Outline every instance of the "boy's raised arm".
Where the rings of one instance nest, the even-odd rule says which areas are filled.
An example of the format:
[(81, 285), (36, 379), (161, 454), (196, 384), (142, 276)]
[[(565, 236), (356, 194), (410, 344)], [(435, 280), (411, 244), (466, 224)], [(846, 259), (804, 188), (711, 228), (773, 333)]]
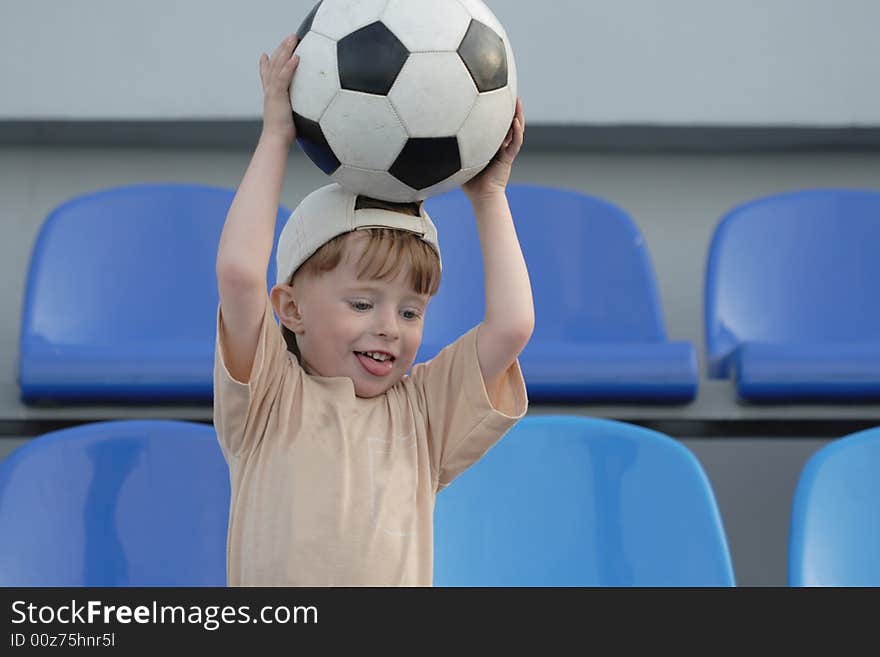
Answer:
[(521, 101), (517, 100), (516, 112), (510, 130), (493, 162), (483, 172), (462, 187), (474, 207), (481, 244), (485, 279), (486, 311), (477, 338), (477, 350), (484, 381), (490, 397), (494, 399), (500, 376), (509, 368), (530, 339), (534, 326), (534, 307), (529, 276), (515, 229), (505, 191), (513, 161), (519, 151), (523, 141), (525, 125)]
[(250, 163), (231, 205), (224, 224), (217, 255), (216, 270), (220, 300), (225, 348), (223, 358), (229, 372), (238, 381), (246, 383), (251, 372), (266, 300), (266, 276), (274, 239), (275, 224), (289, 152), (295, 137), (289, 93), (290, 84), (298, 63), (298, 57), (292, 54), (297, 42), (296, 35), (291, 35), (284, 40), (270, 57), (264, 54), (260, 57), (260, 72), (264, 93), (264, 116), (262, 133)]

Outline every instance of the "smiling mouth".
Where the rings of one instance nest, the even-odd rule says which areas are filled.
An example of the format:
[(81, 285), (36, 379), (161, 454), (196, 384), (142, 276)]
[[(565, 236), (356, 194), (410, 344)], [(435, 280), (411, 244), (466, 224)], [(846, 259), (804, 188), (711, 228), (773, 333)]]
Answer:
[(390, 375), (394, 369), (394, 358), (389, 356), (383, 361), (377, 360), (373, 357), (367, 356), (365, 352), (354, 352), (358, 361), (365, 372), (372, 376), (379, 378), (386, 377)]
[[(384, 352), (365, 352), (355, 351), (354, 353), (359, 356), (362, 356), (366, 358), (369, 358), (379, 363), (391, 361), (392, 362), (396, 360), (396, 358)], [(375, 353), (381, 354), (385, 357), (381, 359), (374, 358), (368, 354), (377, 354)]]

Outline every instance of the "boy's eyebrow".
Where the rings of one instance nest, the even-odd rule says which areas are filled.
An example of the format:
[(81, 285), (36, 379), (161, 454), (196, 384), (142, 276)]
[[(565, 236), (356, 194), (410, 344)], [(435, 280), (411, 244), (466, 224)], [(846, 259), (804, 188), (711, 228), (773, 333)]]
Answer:
[[(384, 291), (380, 287), (372, 285), (362, 284), (363, 285), (349, 286), (344, 289), (348, 292), (368, 292), (381, 293)], [(427, 295), (423, 295), (413, 292), (405, 297), (406, 300), (412, 299), (424, 303), (427, 299)]]

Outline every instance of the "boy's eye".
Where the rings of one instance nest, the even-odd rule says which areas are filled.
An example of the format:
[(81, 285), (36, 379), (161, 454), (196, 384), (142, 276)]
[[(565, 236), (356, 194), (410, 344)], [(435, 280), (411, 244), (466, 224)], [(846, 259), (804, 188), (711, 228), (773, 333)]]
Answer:
[(363, 311), (371, 309), (371, 304), (367, 302), (363, 301), (355, 301), (350, 304), (356, 310)]
[(408, 319), (417, 319), (421, 316), (418, 312), (409, 310), (407, 310), (403, 312), (405, 318)]

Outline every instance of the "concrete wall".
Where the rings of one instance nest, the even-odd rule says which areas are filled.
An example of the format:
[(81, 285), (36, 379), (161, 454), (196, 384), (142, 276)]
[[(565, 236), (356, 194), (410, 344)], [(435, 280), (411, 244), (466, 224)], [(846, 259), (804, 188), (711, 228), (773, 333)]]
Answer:
[[(880, 103), (875, 86), (880, 4), (867, 0), (667, 0), (618, 0), (614, 2), (489, 0), (489, 4), (507, 30), (516, 53), (522, 98), (533, 124), (771, 125), (859, 126), (880, 124)], [(255, 118), (261, 113), (261, 90), (257, 64), (261, 52), (271, 53), (282, 37), (296, 30), (315, 0), (259, 0), (255, 2), (210, 2), (206, 0), (154, 0), (146, 4), (111, 0), (0, 0), (0, 119), (182, 119)]]

